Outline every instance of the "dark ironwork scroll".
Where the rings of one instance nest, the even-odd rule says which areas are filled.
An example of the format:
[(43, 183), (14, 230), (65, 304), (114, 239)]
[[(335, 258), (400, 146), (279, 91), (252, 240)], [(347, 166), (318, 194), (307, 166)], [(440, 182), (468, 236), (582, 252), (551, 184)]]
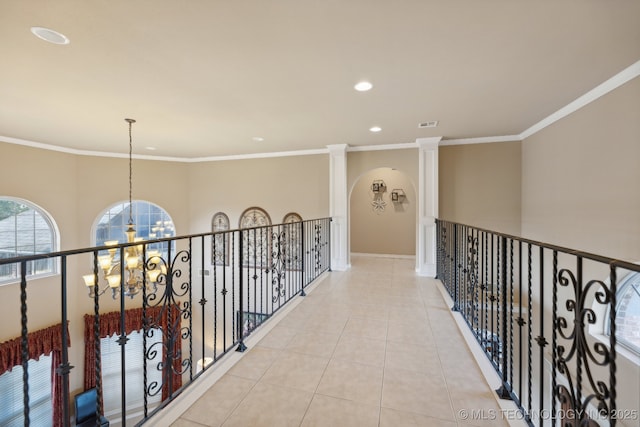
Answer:
[(183, 358), (181, 341), (190, 339), (192, 332), (188, 325), (182, 325), (182, 320), (189, 320), (192, 315), (192, 307), (188, 297), (191, 291), (189, 263), (192, 254), (187, 250), (181, 250), (172, 259), (170, 246), (167, 258), (156, 256), (147, 260), (146, 265), (147, 270), (162, 270), (157, 278), (156, 291), (144, 294), (143, 307), (160, 307), (155, 316), (150, 315), (144, 317), (144, 334), (151, 339), (159, 330), (162, 335), (162, 339), (155, 342), (145, 349), (145, 359), (154, 360), (159, 353), (163, 354), (162, 361), (156, 367), (162, 374), (162, 383), (153, 381), (146, 386), (146, 393), (150, 396), (156, 396), (162, 392), (165, 397), (172, 394), (180, 385), (179, 379), (185, 372), (191, 368), (192, 360), (188, 357)]
[[(563, 376), (568, 386), (557, 385), (554, 393), (563, 406), (570, 407), (575, 415), (587, 414), (590, 405), (595, 408), (601, 416), (606, 417), (616, 408), (615, 396), (610, 389), (611, 378), (604, 380), (595, 378), (594, 366), (609, 367), (609, 376), (614, 379), (613, 383), (615, 386), (615, 341), (611, 349), (605, 344), (588, 339), (588, 326), (597, 323), (597, 314), (588, 302), (592, 296), (599, 304), (607, 305), (610, 311), (615, 312), (615, 284), (609, 286), (600, 280), (590, 280), (584, 285), (580, 281), (581, 270), (579, 266), (578, 277), (569, 269), (561, 269), (558, 273), (558, 286), (572, 290), (573, 295), (564, 302), (566, 314), (558, 317), (554, 326), (560, 339), (565, 340), (557, 344), (555, 363), (559, 374)], [(582, 383), (585, 375), (588, 387)], [(612, 418), (611, 425), (615, 425), (615, 418)], [(611, 334), (614, 341), (616, 334)]]
[(283, 230), (274, 230), (271, 235), (273, 242), (273, 249), (271, 267), (272, 302), (275, 303), (280, 299), (286, 297), (285, 278), (285, 274), (287, 258), (287, 233)]
[[(452, 310), (460, 312), (501, 379), (502, 385), (497, 391), (500, 397), (512, 399), (519, 409), (522, 419), (530, 425), (595, 426), (597, 422), (614, 427), (620, 414), (637, 414), (637, 407), (618, 409), (619, 401), (631, 406), (629, 399), (618, 397), (616, 390), (618, 372), (616, 362), (617, 271), (622, 268), (632, 272), (640, 272), (639, 265), (479, 228), (438, 220), (436, 232), (438, 277), (453, 300)], [(583, 260), (588, 260), (590, 272), (609, 267), (609, 279), (583, 279)], [(576, 270), (559, 269), (559, 256), (576, 261)], [(608, 323), (608, 337), (593, 336), (590, 328), (606, 329)]]

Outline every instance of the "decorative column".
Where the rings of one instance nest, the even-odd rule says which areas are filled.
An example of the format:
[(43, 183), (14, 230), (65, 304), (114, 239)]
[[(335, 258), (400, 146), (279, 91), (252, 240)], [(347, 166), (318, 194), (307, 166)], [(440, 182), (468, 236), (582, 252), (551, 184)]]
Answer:
[(346, 151), (348, 144), (327, 145), (330, 157), (330, 216), (332, 217), (331, 230), (331, 270), (343, 271), (349, 269), (348, 236), (347, 222), (348, 216), (347, 173)]
[(436, 226), (435, 221), (438, 215), (438, 148), (441, 137), (432, 137), (430, 138), (420, 138), (416, 140), (419, 151), (418, 221), (416, 257), (416, 270), (419, 275), (431, 277), (436, 277)]

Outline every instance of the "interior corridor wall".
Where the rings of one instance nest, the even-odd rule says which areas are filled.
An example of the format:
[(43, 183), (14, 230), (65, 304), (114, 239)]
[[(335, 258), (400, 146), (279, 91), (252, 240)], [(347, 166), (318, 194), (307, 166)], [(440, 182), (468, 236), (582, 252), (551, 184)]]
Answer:
[(325, 217), (329, 215), (329, 158), (327, 154), (313, 155), (238, 160), (216, 161), (191, 164), (189, 170), (189, 190), (191, 195), (189, 204), (191, 231), (195, 233), (210, 231), (212, 218), (215, 213), (220, 211), (227, 214), (232, 229), (238, 228), (239, 217), (246, 208), (256, 206), (265, 209), (271, 218), (273, 224), (281, 223), (286, 213), (295, 212), (301, 215), (304, 220)]
[(444, 146), (439, 147), (439, 218), (514, 235), (520, 235), (521, 171), (521, 142), (498, 142), (492, 143)]
[(522, 234), (526, 237), (633, 262), (640, 261), (640, 174), (640, 77), (629, 82), (523, 141), (522, 156)]
[[(413, 184), (406, 174), (400, 170), (388, 168), (376, 168), (362, 175), (353, 187), (349, 197), (350, 226), (350, 237), (351, 253), (357, 253), (414, 256), (416, 251), (416, 223), (417, 195)], [(374, 193), (371, 188), (372, 183), (377, 180), (383, 180), (387, 190), (380, 194), (380, 200), (384, 205), (384, 209), (376, 209), (373, 204), (374, 198)], [(392, 202), (391, 195), (392, 189), (402, 189), (406, 196), (396, 202)]]
[[(417, 148), (376, 151), (353, 151), (347, 153), (347, 186), (350, 197), (349, 218), (349, 242), (350, 252), (370, 253), (400, 255), (415, 255), (417, 196), (417, 188), (419, 169)], [(363, 205), (362, 197), (366, 198), (370, 195), (363, 193), (371, 183), (362, 181), (363, 189), (357, 192), (355, 186), (360, 184), (360, 178), (372, 179), (369, 175), (373, 170), (385, 170), (385, 176), (389, 182), (385, 199), (388, 205), (386, 215), (378, 217), (371, 210), (370, 200), (367, 200), (366, 210), (367, 216), (363, 211), (354, 213), (352, 203), (357, 203), (360, 209)], [(408, 196), (406, 201), (396, 208), (390, 200), (390, 193), (393, 188), (394, 182), (403, 187)], [(384, 226), (384, 218), (392, 216), (394, 225), (388, 228), (384, 238), (375, 238), (381, 231), (379, 227)], [(394, 230), (404, 230), (400, 232), (390, 232)], [(406, 233), (411, 230), (411, 237)]]

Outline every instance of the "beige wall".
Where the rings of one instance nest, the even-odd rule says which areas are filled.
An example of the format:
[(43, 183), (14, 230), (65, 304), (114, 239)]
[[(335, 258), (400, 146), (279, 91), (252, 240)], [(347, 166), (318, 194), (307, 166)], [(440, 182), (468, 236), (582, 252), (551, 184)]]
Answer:
[[(365, 253), (399, 255), (415, 255), (416, 243), (416, 193), (409, 177), (403, 172), (389, 168), (377, 168), (362, 175), (351, 190), (349, 207), (350, 217), (350, 245), (352, 253)], [(371, 185), (374, 180), (383, 180), (388, 188), (381, 198), (386, 204), (384, 211), (377, 211), (373, 209), (372, 203), (374, 196)], [(406, 194), (406, 198), (396, 203), (391, 201), (391, 190), (396, 189), (403, 189)]]
[[(294, 210), (307, 219), (328, 216), (328, 155), (201, 163), (194, 164), (133, 159), (133, 198), (152, 202), (164, 208), (175, 222), (177, 235), (210, 231), (212, 215), (219, 210), (227, 211), (235, 228), (240, 214), (246, 207), (257, 205), (265, 208), (277, 223), (287, 213)], [(22, 198), (41, 207), (53, 217), (62, 236), (61, 249), (66, 250), (92, 246), (92, 228), (99, 213), (115, 203), (128, 199), (128, 159), (73, 155), (0, 142), (0, 158), (4, 159), (0, 172), (0, 195)], [(91, 271), (91, 262), (88, 256), (77, 259), (71, 257), (68, 267), (68, 313), (72, 346), (69, 351), (70, 363), (74, 366), (70, 378), (71, 392), (75, 393), (82, 388), (84, 314), (92, 312), (93, 306), (80, 276)], [(61, 322), (60, 276), (29, 280), (27, 291), (29, 330), (36, 330)], [(0, 285), (0, 342), (20, 335), (20, 297), (18, 284)], [(101, 312), (118, 310), (118, 302), (107, 297), (101, 299)], [(139, 301), (126, 299), (126, 308), (134, 307)]]
[(521, 165), (521, 142), (501, 142), (466, 145), (444, 146), (439, 147), (439, 218), (516, 235), (520, 235)]
[(612, 257), (640, 262), (640, 168), (638, 164), (640, 157), (640, 78), (636, 78), (615, 90), (525, 140), (522, 149), (522, 234), (526, 237)]
[(189, 166), (189, 187), (191, 195), (190, 208), (191, 233), (199, 233), (211, 230), (211, 221), (214, 214), (219, 211), (225, 212), (229, 217), (232, 228), (237, 228), (240, 215), (247, 207), (258, 206), (267, 211), (273, 223), (281, 223), (285, 215), (290, 212), (297, 212), (304, 219), (322, 218), (329, 215), (329, 155), (308, 155), (273, 158), (197, 163)]
[[(522, 235), (528, 238), (629, 261), (640, 261), (640, 169), (637, 164), (640, 156), (640, 78), (636, 78), (615, 90), (528, 138), (522, 144)], [(638, 410), (640, 367), (628, 358), (627, 353), (620, 349), (616, 359), (618, 375), (617, 408)], [(607, 266), (586, 261), (584, 268), (584, 282), (595, 279), (604, 280), (609, 274)], [(575, 258), (560, 256), (559, 267), (575, 271)], [(597, 367), (593, 370), (598, 378), (606, 378), (608, 374)], [(620, 420), (621, 425), (637, 425), (637, 420)], [(594, 296), (592, 291), (587, 297), (586, 306), (591, 306)], [(546, 259), (545, 271), (551, 271), (551, 256)], [(600, 323), (605, 313), (598, 313), (597, 319)], [(539, 298), (538, 292), (534, 292), (534, 305)], [(593, 346), (593, 339), (587, 334), (589, 345)], [(545, 315), (548, 320), (552, 315), (549, 309)], [(550, 306), (549, 291), (545, 302)], [(560, 315), (565, 308), (560, 305)]]
[[(417, 204), (418, 160), (418, 149), (402, 149), (398, 150), (355, 152), (347, 152), (347, 186), (349, 190), (349, 221), (350, 233), (349, 240), (350, 252), (398, 255), (415, 255), (416, 219)], [(387, 185), (387, 192), (384, 197), (387, 207), (384, 213), (376, 214), (372, 209), (371, 202), (374, 196), (369, 187), (374, 179), (383, 179)], [(408, 196), (402, 204), (393, 204), (390, 199), (390, 193), (393, 188), (403, 188)]]

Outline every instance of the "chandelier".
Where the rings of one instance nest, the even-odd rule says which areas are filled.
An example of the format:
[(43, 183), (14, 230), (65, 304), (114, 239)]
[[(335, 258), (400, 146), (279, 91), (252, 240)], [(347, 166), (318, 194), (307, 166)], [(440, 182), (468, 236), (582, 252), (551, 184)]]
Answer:
[[(158, 279), (166, 273), (166, 268), (162, 262), (160, 251), (154, 250), (145, 250), (143, 244), (132, 244), (144, 241), (142, 237), (137, 237), (133, 218), (132, 189), (132, 124), (137, 122), (133, 119), (126, 118), (129, 128), (129, 219), (125, 233), (127, 240), (126, 244), (119, 245), (117, 240), (104, 241), (104, 245), (108, 247), (107, 254), (97, 256), (97, 263), (93, 274), (84, 275), (83, 279), (89, 291), (89, 295), (92, 299), (97, 295), (102, 295), (110, 288), (114, 300), (121, 291), (127, 296), (132, 298), (146, 286), (148, 292), (155, 293)], [(145, 254), (147, 259), (145, 268)]]

